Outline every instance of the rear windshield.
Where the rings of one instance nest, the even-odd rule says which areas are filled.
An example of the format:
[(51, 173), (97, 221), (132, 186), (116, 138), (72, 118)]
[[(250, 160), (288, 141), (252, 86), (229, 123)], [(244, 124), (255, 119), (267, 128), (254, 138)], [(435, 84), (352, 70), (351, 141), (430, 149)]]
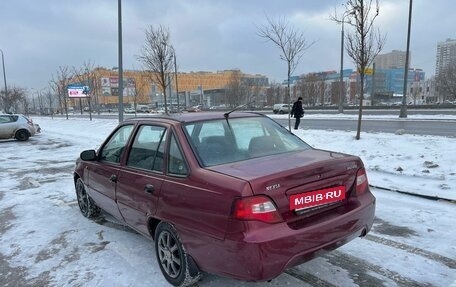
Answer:
[(188, 139), (201, 163), (205, 167), (262, 157), (273, 155), (310, 149), (310, 146), (271, 119), (266, 117), (247, 117), (243, 118), (234, 118), (226, 120), (220, 120), (204, 121), (189, 123), (184, 126)]

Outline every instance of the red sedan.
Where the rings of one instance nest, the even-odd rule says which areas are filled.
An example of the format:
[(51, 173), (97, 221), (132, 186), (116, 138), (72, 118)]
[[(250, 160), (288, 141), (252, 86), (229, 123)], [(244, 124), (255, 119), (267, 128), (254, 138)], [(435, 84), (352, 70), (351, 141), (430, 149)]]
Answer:
[(304, 262), (344, 244), (357, 237), (366, 235), (373, 223), (375, 208), (375, 198), (370, 192), (364, 166), (359, 157), (328, 151), (314, 149), (276, 122), (261, 114), (236, 112), (230, 113), (206, 112), (130, 119), (123, 122), (116, 128), (98, 150), (82, 151), (74, 172), (74, 179), (79, 206), (84, 217), (97, 217), (101, 208), (137, 231), (154, 240), (157, 259), (162, 272), (167, 281), (176, 286), (188, 286), (200, 279), (202, 271), (248, 281), (264, 281), (277, 277), (286, 269)]

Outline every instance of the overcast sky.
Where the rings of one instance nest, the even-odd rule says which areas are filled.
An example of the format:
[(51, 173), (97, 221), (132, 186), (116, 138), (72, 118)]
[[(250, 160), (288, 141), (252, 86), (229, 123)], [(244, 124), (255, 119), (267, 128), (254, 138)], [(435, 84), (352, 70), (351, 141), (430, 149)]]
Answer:
[[(341, 27), (329, 19), (336, 9), (339, 13), (343, 12), (342, 0), (309, 1), (297, 0), (156, 0), (123, 0), (122, 5), (123, 45), (123, 69), (142, 69), (137, 57), (145, 40), (145, 31), (148, 25), (169, 27), (171, 40), (176, 50), (179, 71), (185, 72), (198, 71), (217, 71), (229, 69), (240, 69), (246, 73), (266, 75), (272, 81), (281, 81), (286, 78), (286, 63), (279, 58), (280, 52), (276, 46), (257, 36), (258, 28), (267, 23), (266, 16), (275, 19), (284, 18), (297, 30), (302, 31), (307, 40), (316, 43), (305, 52), (295, 72), (296, 75), (312, 72), (340, 69), (340, 39)], [(60, 0), (1, 0), (0, 5), (0, 48), (4, 54), (7, 84), (27, 88), (45, 88), (60, 66), (82, 67), (85, 62), (91, 62), (98, 66), (110, 68), (118, 66), (117, 0), (80, 0), (76, 1)], [(455, 0), (415, 0), (413, 4), (411, 43), (410, 49), (412, 54), (411, 67), (424, 69), (427, 78), (434, 74), (437, 43), (456, 36)], [(386, 45), (382, 53), (406, 49), (406, 42), (409, 0), (379, 0), (380, 14), (375, 23), (382, 33), (387, 35)], [(351, 59), (345, 54), (345, 68), (354, 68)], [(0, 89), (4, 89), (2, 80)]]

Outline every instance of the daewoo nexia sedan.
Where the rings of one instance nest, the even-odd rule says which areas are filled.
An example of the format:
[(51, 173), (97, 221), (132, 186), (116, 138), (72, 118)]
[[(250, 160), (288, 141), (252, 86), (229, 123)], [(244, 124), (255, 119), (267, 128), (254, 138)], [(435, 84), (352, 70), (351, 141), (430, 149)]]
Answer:
[(220, 113), (206, 112), (130, 119), (120, 123), (98, 150), (86, 150), (81, 153), (74, 172), (74, 180), (79, 207), (85, 217), (96, 217), (102, 209), (154, 241), (157, 260), (166, 280), (176, 286), (188, 286), (199, 280), (203, 272), (249, 281), (265, 281), (277, 277), (285, 270), (342, 245), (355, 238), (365, 236), (373, 224), (376, 198), (370, 192), (363, 162), (355, 156), (312, 148), (289, 131), (264, 115), (245, 112)]

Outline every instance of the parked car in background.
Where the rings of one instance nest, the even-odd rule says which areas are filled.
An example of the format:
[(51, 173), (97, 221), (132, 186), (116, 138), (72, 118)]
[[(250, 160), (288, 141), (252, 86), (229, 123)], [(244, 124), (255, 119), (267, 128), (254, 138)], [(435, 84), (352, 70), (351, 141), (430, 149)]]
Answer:
[(135, 109), (129, 108), (125, 108), (124, 111), (124, 113), (130, 114), (135, 113)]
[(28, 118), (23, 115), (17, 114), (0, 114), (0, 139), (7, 139), (14, 138), (20, 141), (24, 141), (28, 140), (30, 136), (33, 136), (36, 132), (36, 130), (32, 120)]
[(274, 104), (273, 109), (273, 113), (276, 114), (282, 114), (289, 113), (290, 111), (290, 105), (288, 104)]
[(171, 116), (139, 117), (125, 120), (111, 133), (98, 150), (87, 150), (82, 152), (74, 170), (74, 181), (79, 207), (83, 215), (89, 218), (97, 216), (102, 209), (154, 241), (158, 265), (167, 281), (176, 286), (188, 286), (198, 281), (204, 272), (250, 281), (265, 281), (277, 277), (285, 270), (338, 247), (357, 237), (366, 235), (373, 224), (376, 200), (370, 191), (364, 165), (359, 157), (313, 148), (270, 118), (260, 114), (245, 112), (176, 113)]
[(200, 112), (202, 107), (201, 105), (197, 105), (195, 106), (189, 107), (185, 109), (188, 112)]

